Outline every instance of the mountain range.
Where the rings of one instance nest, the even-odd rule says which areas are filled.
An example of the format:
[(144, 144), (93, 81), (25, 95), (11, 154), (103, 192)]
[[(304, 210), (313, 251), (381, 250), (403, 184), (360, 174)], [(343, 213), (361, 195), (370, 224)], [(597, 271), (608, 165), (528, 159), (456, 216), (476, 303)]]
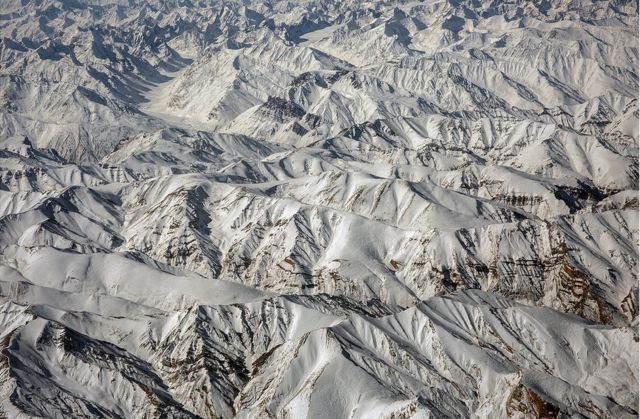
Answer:
[(406, 418), (529, 417), (634, 418), (639, 414), (638, 231), (638, 2), (629, 0), (299, 0), (5, 0), (0, 3), (0, 417)]

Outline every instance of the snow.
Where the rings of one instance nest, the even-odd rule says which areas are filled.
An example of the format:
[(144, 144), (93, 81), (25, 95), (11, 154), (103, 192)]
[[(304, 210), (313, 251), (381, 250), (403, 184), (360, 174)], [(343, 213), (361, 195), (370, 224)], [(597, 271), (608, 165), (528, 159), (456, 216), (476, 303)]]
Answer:
[(536, 417), (545, 415), (625, 418), (638, 416), (638, 17), (637, 3), (599, 1), (500, 2), (478, 1), (383, 2), (377, 1), (219, 2), (80, 0), (2, 3), (0, 33), (0, 416), (15, 417), (464, 417)]

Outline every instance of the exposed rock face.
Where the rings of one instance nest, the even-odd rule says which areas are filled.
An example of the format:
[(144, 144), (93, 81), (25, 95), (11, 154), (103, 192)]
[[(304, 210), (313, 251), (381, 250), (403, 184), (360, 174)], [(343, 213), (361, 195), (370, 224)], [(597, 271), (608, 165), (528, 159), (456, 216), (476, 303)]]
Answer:
[(260, 2), (74, 0), (10, 1), (0, 3), (0, 416), (15, 417), (565, 417), (621, 418), (638, 416), (638, 4), (630, 1), (526, 1), (328, 2), (319, 0)]

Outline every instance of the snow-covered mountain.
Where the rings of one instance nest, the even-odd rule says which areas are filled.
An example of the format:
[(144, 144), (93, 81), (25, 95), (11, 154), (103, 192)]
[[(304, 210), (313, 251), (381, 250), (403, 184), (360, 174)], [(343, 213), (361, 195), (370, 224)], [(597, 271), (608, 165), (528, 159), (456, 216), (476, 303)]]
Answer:
[(410, 418), (477, 417), (638, 417), (638, 308), (639, 231), (638, 190), (638, 2), (629, 0), (427, 0), (423, 1), (303, 0), (5, 0), (0, 2), (0, 417)]

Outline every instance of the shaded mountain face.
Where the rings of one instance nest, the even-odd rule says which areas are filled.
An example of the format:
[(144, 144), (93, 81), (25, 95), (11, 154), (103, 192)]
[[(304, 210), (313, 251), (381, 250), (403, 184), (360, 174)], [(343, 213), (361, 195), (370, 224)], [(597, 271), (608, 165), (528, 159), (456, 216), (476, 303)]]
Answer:
[(0, 417), (265, 417), (298, 418), (551, 417), (630, 418), (638, 416), (638, 3), (633, 1), (544, 0), (511, 2), (466, 0), (389, 1), (29, 0), (0, 1)]

